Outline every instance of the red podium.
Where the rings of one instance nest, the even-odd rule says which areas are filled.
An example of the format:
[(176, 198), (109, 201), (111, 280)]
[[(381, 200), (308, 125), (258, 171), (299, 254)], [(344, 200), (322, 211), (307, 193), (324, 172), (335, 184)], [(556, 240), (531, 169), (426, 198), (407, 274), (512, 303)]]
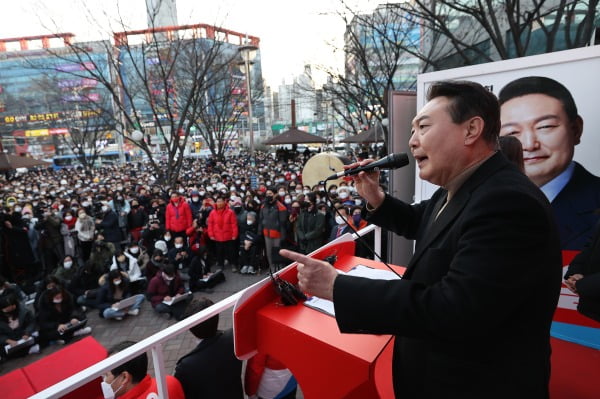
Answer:
[[(295, 376), (306, 398), (393, 398), (391, 364), (393, 337), (389, 335), (341, 334), (333, 317), (303, 305), (283, 306), (270, 280), (266, 279), (249, 288), (237, 303), (234, 311), (235, 353), (241, 359), (246, 359), (258, 352), (270, 355), (285, 364)], [(354, 241), (335, 242), (310, 255), (321, 260), (333, 253), (338, 257), (335, 267), (343, 271), (348, 271), (358, 265), (363, 265), (381, 269), (386, 267), (379, 262), (353, 256)], [(281, 278), (295, 284), (297, 280), (296, 265), (292, 264), (279, 272)], [(400, 273), (403, 268), (396, 267)]]

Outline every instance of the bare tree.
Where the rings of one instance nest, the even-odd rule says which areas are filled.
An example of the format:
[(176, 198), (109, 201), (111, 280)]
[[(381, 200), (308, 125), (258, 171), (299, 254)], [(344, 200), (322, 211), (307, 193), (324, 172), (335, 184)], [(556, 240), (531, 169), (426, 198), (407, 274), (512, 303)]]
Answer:
[[(222, 159), (228, 146), (236, 135), (236, 127), (245, 115), (247, 119), (247, 100), (246, 79), (251, 79), (255, 76), (246, 77), (238, 71), (239, 59), (235, 58), (228, 63), (215, 65), (210, 72), (211, 84), (200, 99), (198, 110), (198, 117), (194, 123), (197, 131), (206, 142), (212, 154), (217, 157)], [(262, 89), (253, 90), (254, 88), (263, 86), (252, 83), (251, 100), (255, 104), (262, 96)]]
[(75, 80), (63, 79), (63, 75), (55, 70), (53, 74), (48, 73), (42, 78), (32, 82), (32, 89), (39, 93), (44, 93), (47, 102), (52, 104), (53, 109), (62, 115), (61, 124), (69, 130), (58, 135), (59, 146), (65, 146), (75, 155), (87, 174), (91, 174), (93, 168), (103, 150), (104, 144), (114, 130), (114, 117), (109, 98), (98, 92), (87, 90), (94, 87), (96, 82), (90, 79), (79, 79)]
[[(339, 127), (356, 134), (365, 129), (371, 127), (386, 129), (380, 122), (387, 117), (386, 105), (388, 90), (413, 90), (416, 82), (417, 65), (414, 58), (406, 49), (412, 52), (419, 51), (419, 26), (412, 20), (397, 12), (394, 7), (380, 6), (372, 13), (364, 14), (353, 12), (347, 7), (339, 14), (346, 26), (344, 51), (346, 55), (345, 70), (343, 74), (328, 69), (329, 81), (323, 88), (324, 98), (331, 106)], [(383, 134), (384, 140), (387, 141), (387, 134)]]
[[(411, 88), (397, 82), (415, 79), (418, 72), (438, 70), (584, 46), (589, 45), (594, 33), (596, 17), (599, 10), (598, 0), (501, 0), (460, 1), (456, 0), (418, 0), (381, 5), (373, 12), (363, 13), (347, 5), (346, 0), (340, 0), (342, 11), (339, 15), (347, 25), (346, 40), (346, 68), (343, 74), (329, 70), (330, 83), (324, 87), (325, 97), (330, 99), (340, 127), (355, 133), (362, 128), (373, 125), (372, 119), (364, 118), (363, 113), (380, 120), (386, 115), (387, 90)], [(416, 66), (403, 71), (398, 70), (404, 65)], [(412, 75), (398, 79), (405, 71)]]
[[(176, 29), (156, 27), (137, 31), (127, 31), (125, 23), (120, 19), (119, 24), (124, 31), (113, 33), (114, 43), (107, 41), (80, 43), (68, 42), (69, 53), (56, 52), (52, 53), (58, 60), (76, 62), (83, 67), (80, 71), (67, 71), (75, 77), (91, 77), (106, 89), (110, 96), (114, 114), (114, 124), (117, 135), (141, 149), (153, 169), (158, 183), (167, 186), (172, 186), (179, 176), (192, 126), (197, 126), (203, 115), (208, 99), (217, 102), (212, 104), (213, 108), (220, 108), (219, 101), (228, 102), (227, 95), (212, 95), (222, 89), (227, 90), (228, 82), (234, 79), (223, 73), (237, 55), (237, 46), (230, 43), (236, 33), (208, 25), (184, 25)], [(217, 143), (217, 147), (222, 147), (221, 141), (229, 138), (221, 134), (222, 130), (209, 129), (205, 137), (209, 143)], [(223, 105), (223, 120), (235, 118), (233, 107)], [(142, 134), (143, 140), (135, 140), (131, 133), (138, 129)], [(97, 55), (100, 51), (107, 57), (100, 62)], [(243, 37), (237, 33), (241, 45)], [(257, 38), (250, 39), (258, 44)]]

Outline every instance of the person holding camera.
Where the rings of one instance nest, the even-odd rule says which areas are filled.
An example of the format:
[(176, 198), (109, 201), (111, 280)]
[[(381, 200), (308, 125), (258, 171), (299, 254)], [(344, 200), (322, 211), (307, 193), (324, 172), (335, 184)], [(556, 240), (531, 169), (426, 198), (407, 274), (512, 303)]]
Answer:
[(113, 244), (114, 248), (120, 248), (122, 239), (122, 233), (119, 224), (119, 218), (116, 212), (111, 209), (107, 203), (103, 203), (100, 212), (96, 218), (96, 229), (102, 232), (105, 240)]

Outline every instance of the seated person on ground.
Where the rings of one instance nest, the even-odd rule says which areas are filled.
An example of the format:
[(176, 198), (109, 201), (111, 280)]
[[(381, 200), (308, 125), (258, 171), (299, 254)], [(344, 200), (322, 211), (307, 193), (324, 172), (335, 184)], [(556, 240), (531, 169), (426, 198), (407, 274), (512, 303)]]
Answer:
[[(22, 304), (15, 292), (0, 296), (0, 357), (12, 357), (21, 356), (30, 353), (39, 353), (39, 348), (37, 341), (37, 335), (35, 319), (33, 313)], [(31, 336), (33, 340), (31, 344), (13, 353), (7, 353), (4, 346), (9, 345), (13, 347), (17, 345), (19, 340), (28, 340)]]
[(109, 272), (105, 282), (100, 288), (97, 298), (97, 307), (100, 311), (100, 316), (106, 319), (113, 319), (120, 320), (127, 315), (138, 316), (140, 308), (145, 298), (143, 294), (139, 294), (135, 295), (136, 299), (133, 304), (123, 309), (119, 309), (119, 305), (121, 301), (132, 296), (132, 292), (130, 288), (129, 280), (124, 274), (124, 272), (114, 269)]
[(157, 313), (166, 314), (170, 317), (173, 316), (180, 321), (184, 310), (191, 297), (171, 305), (166, 304), (162, 301), (169, 301), (179, 296), (183, 295), (186, 291), (183, 282), (180, 277), (178, 272), (172, 264), (166, 264), (161, 271), (156, 274), (149, 283), (148, 287), (147, 294), (152, 306)]
[[(89, 334), (92, 330), (90, 326), (83, 327), (82, 321), (86, 320), (84, 316), (76, 311), (72, 296), (63, 287), (59, 285), (45, 291), (40, 298), (38, 315), (37, 315), (40, 332), (40, 344), (44, 346), (50, 343), (64, 344), (69, 341), (75, 336)], [(68, 328), (71, 326), (79, 326), (79, 328)]]

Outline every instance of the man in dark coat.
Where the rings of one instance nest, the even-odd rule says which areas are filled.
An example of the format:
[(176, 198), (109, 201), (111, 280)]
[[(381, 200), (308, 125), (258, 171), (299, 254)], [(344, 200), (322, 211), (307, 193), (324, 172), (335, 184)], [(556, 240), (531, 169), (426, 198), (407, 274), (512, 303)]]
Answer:
[(101, 215), (96, 220), (96, 229), (101, 232), (105, 240), (106, 241), (112, 243), (116, 249), (121, 249), (121, 242), (123, 238), (121, 230), (119, 226), (119, 216), (106, 204), (102, 204), (101, 211)]
[(300, 251), (306, 254), (310, 253), (322, 246), (325, 242), (326, 224), (325, 216), (317, 211), (316, 200), (316, 195), (313, 193), (309, 193), (305, 198), (305, 202), (296, 222), (296, 232)]
[(558, 235), (549, 204), (541, 191), (497, 150), (499, 123), (499, 105), (493, 94), (478, 84), (470, 82), (437, 82), (430, 86), (427, 103), (413, 120), (413, 133), (408, 144), (418, 165), (420, 178), (440, 186), (431, 199), (412, 205), (393, 198), (379, 187), (379, 172), (361, 173), (354, 179), (358, 192), (367, 201), (366, 210), (371, 222), (416, 241), (415, 252), (401, 280), (375, 280), (341, 275), (327, 263), (286, 251), (281, 254), (301, 263), (298, 267), (300, 288), (304, 291), (334, 301), (336, 320), (341, 331), (348, 333), (392, 334), (396, 336), (392, 369), (395, 394), (402, 398), (547, 398), (550, 373), (550, 327), (560, 291), (561, 275), (561, 259)]
[[(244, 398), (241, 376), (242, 362), (234, 356), (233, 335), (233, 330), (217, 331), (219, 315), (216, 315), (191, 328), (190, 332), (201, 341), (193, 350), (178, 361), (176, 366), (174, 375), (181, 383), (187, 398), (219, 399), (240, 399)], [(191, 316), (212, 305), (212, 301), (208, 298), (194, 299), (188, 306), (184, 314), (184, 318)]]

